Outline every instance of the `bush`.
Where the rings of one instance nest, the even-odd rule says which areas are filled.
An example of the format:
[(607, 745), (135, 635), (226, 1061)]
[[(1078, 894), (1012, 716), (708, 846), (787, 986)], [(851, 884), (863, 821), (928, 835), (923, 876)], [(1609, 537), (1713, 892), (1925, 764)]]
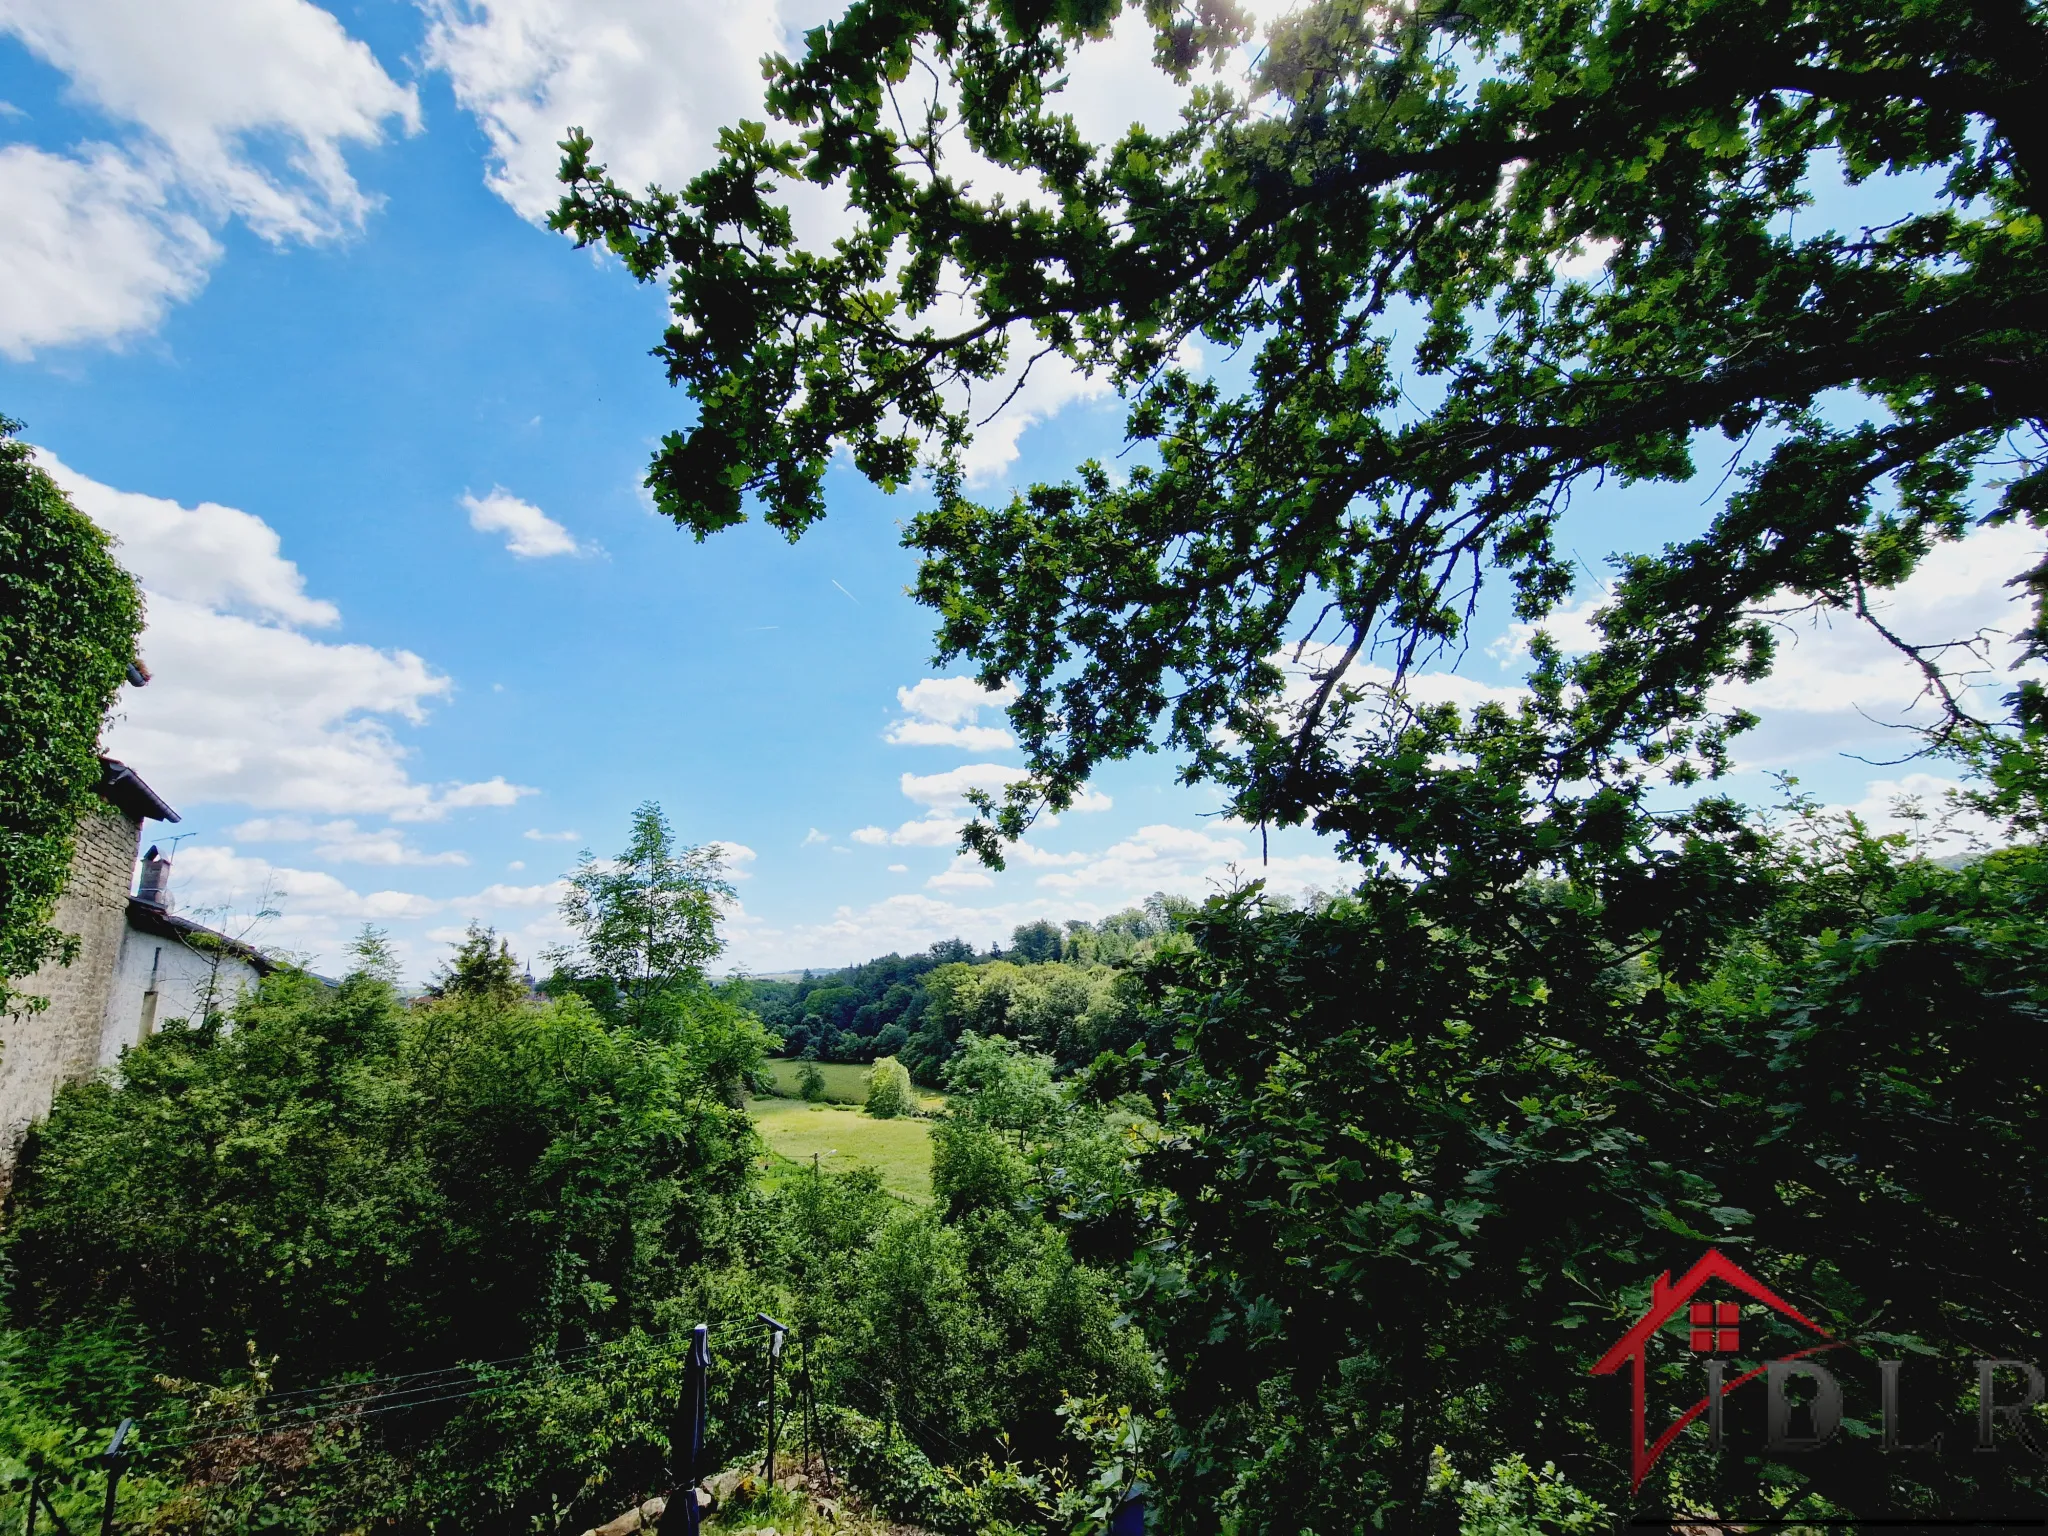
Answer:
[(984, 1465), (973, 1481), (935, 1465), (912, 1443), (890, 1427), (846, 1408), (831, 1408), (822, 1415), (835, 1466), (858, 1492), (890, 1517), (947, 1536), (1003, 1536), (1042, 1525), (1043, 1491), (1034, 1479), (1018, 1475), (1014, 1468)]
[(868, 1075), (867, 1113), (876, 1118), (892, 1118), (916, 1112), (918, 1104), (908, 1072), (895, 1057), (884, 1057), (876, 1062)]
[(68, 1085), (23, 1151), (4, 1245), (16, 1322), (29, 1325), (128, 1310), (161, 1365), (207, 1380), (242, 1363), (250, 1340), (282, 1359), (280, 1374), (304, 1381), (355, 1368), (500, 1357), (622, 1333), (678, 1288), (690, 1263), (719, 1255), (757, 1145), (747, 1118), (721, 1101), (720, 1065), (603, 1022), (577, 998), (539, 1008), (474, 994), (408, 1010), (385, 981), (358, 974), (334, 990), (304, 975), (278, 974), (240, 1007), (232, 1031), (172, 1026), (126, 1053), (114, 1077)]
[(826, 1096), (826, 1079), (815, 1061), (805, 1060), (799, 1070), (798, 1083), (801, 1098), (808, 1102), (822, 1102)]

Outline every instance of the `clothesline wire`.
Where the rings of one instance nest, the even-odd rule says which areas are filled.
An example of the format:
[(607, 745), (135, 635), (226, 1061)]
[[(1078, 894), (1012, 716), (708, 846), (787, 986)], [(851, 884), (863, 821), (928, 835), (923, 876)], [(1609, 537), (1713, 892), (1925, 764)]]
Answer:
[[(159, 1449), (174, 1449), (299, 1430), (516, 1390), (552, 1371), (557, 1379), (586, 1374), (624, 1356), (636, 1356), (643, 1364), (651, 1359), (681, 1360), (688, 1346), (685, 1341), (643, 1338), (590, 1345), (537, 1360), (530, 1356), (517, 1356), (359, 1382), (340, 1382), (268, 1396), (249, 1412), (254, 1422), (208, 1434), (169, 1438), (159, 1443)], [(320, 1412), (338, 1406), (333, 1402), (289, 1405), (263, 1422), (266, 1407), (279, 1396), (305, 1397), (317, 1392), (343, 1393), (354, 1387), (407, 1382), (411, 1384), (349, 1401), (339, 1412)], [(712, 1321), (701, 1325), (713, 1331), (746, 1331), (765, 1326), (756, 1316)], [(497, 1372), (499, 1379), (482, 1381), (467, 1390), (447, 1393), (437, 1392), (465, 1373), (475, 1379), (481, 1371)], [(523, 1368), (504, 1370), (515, 1362), (524, 1362)], [(319, 1416), (309, 1418), (295, 1416), (310, 1412)]]

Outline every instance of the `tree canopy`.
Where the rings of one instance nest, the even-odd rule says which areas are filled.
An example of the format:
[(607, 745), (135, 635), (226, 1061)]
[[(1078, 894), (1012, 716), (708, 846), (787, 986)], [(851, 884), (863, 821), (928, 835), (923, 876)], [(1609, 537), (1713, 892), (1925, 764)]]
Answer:
[[(695, 422), (663, 440), (647, 478), (660, 509), (700, 537), (744, 519), (749, 497), (792, 538), (823, 514), (822, 474), (838, 444), (882, 487), (930, 470), (936, 503), (909, 525), (942, 651), (1019, 690), (1011, 715), (1034, 772), (969, 836), (988, 859), (1104, 761), (1166, 743), (1258, 824), (1310, 821), (1360, 849), (1391, 848), (1425, 871), (1479, 865), (1496, 878), (1571, 859), (1650, 866), (1661, 825), (1632, 815), (1646, 781), (1714, 772), (1745, 718), (1709, 708), (1710, 684), (1767, 671), (1774, 647), (1758, 605), (1817, 605), (1854, 614), (1970, 523), (1969, 492), (1990, 474), (2004, 479), (1991, 518), (2042, 517), (2042, 194), (2048, 149), (2035, 100), (2048, 26), (2026, 0), (1646, 0), (1304, 5), (1260, 35), (1236, 5), (1148, 6), (1158, 66), (1192, 87), (1178, 128), (1089, 143), (1058, 94), (1074, 59), (1124, 6), (860, 0), (768, 69), (771, 122), (728, 129), (719, 162), (678, 192), (619, 188), (580, 131), (567, 140), (557, 224), (670, 287), (674, 318), (656, 351), (696, 402)], [(1598, 483), (1690, 479), (1713, 433), (1742, 448), (1706, 533), (1620, 559), (1591, 653), (1569, 660), (1539, 638), (1527, 703), (1466, 718), (1403, 706), (1376, 686), (1465, 641), (1481, 585), (1505, 578), (1521, 621), (1551, 615), (1575, 584), (1555, 531), (1574, 494)], [(1119, 475), (1092, 461), (995, 506), (971, 498), (961, 467), (976, 424), (1024, 358), (1108, 375), (1128, 403), (1128, 437), (1148, 450)], [(1833, 230), (1797, 218), (1818, 178), (1895, 176), (1913, 211), (1881, 228)], [(799, 180), (844, 189), (853, 222), (827, 253), (798, 241), (785, 194)], [(1945, 640), (1891, 634), (1966, 729)], [(1194, 339), (1239, 355), (1242, 387), (1182, 366)], [(1519, 804), (1496, 803), (1500, 784), (1534, 785)], [(1249, 58), (1241, 85), (1210, 70)]]
[(580, 952), (557, 952), (563, 984), (579, 984), (601, 1008), (610, 1002), (631, 1016), (643, 1013), (677, 988), (701, 982), (707, 965), (724, 949), (717, 922), (735, 893), (724, 875), (724, 851), (716, 845), (679, 846), (661, 806), (650, 800), (634, 810), (628, 847), (612, 860), (599, 860), (584, 849), (561, 903), (562, 916), (581, 936)]
[[(987, 860), (1110, 760), (1167, 747), (1248, 823), (1316, 826), (1361, 863), (1355, 894), (1288, 913), (1245, 893), (1213, 904), (1148, 965), (1151, 1028), (1090, 1079), (1140, 1091), (1157, 1126), (1130, 1282), (1162, 1367), (1170, 1446), (1158, 1469), (1167, 1528), (1450, 1528), (1446, 1473), (1558, 1462), (1575, 1485), (1622, 1500), (1578, 1323), (1621, 1324), (1658, 1270), (1722, 1244), (1875, 1348), (2038, 1356), (2038, 1288), (2006, 1233), (2038, 1234), (2037, 847), (1949, 871), (1800, 806), (1789, 830), (1701, 787), (1753, 719), (1713, 702), (1717, 686), (1771, 670), (1774, 613), (1815, 609), (1869, 624), (1921, 674), (1939, 719), (1929, 744), (1969, 760), (2009, 843), (2039, 832), (2048, 707), (2031, 684), (1989, 707), (1964, 673), (1993, 659), (1987, 636), (1903, 635), (1874, 600), (1976, 524), (2048, 522), (2040, 78), (2048, 18), (2029, 0), (1321, 0), (1260, 29), (1231, 0), (1145, 5), (1157, 66), (1188, 87), (1179, 125), (1090, 143), (1060, 97), (1075, 60), (1131, 8), (1113, 1), (859, 0), (768, 69), (768, 122), (729, 128), (717, 163), (679, 191), (618, 187), (586, 134), (567, 139), (557, 225), (669, 287), (673, 318), (656, 351), (696, 408), (649, 468), (656, 505), (700, 539), (758, 512), (793, 539), (824, 514), (824, 473), (836, 452), (888, 490), (925, 476), (931, 501), (907, 526), (941, 655), (1017, 692), (1009, 714), (1031, 772), (966, 831)], [(1104, 375), (1125, 401), (1128, 454), (990, 503), (972, 494), (966, 449), (1027, 363)], [(1666, 1492), (1682, 1504), (1777, 1491), (1828, 1514), (1884, 1480), (1897, 1511), (1986, 1507), (2036, 1479), (2032, 1463), (1873, 1469), (1868, 1455), (1800, 1474), (1679, 1448)], [(1594, 487), (1686, 482), (1723, 459), (1709, 521), (1617, 553), (1584, 652), (1569, 654), (1542, 631), (1579, 586), (1563, 522)], [(1469, 710), (1418, 701), (1404, 685), (1508, 616), (1532, 629), (1525, 691)], [(1014, 1199), (1030, 1140), (960, 1119), (944, 1131), (946, 1206)], [(1820, 188), (1882, 179), (1900, 215), (1837, 229), (1811, 213)], [(844, 193), (849, 215), (829, 251), (802, 242), (788, 205), (801, 182)], [(2048, 563), (2009, 572), (2037, 604), (2018, 651), (2041, 659)], [(945, 1015), (966, 977), (940, 967), (925, 1012)], [(995, 1060), (963, 1034), (948, 1085)], [(1986, 1149), (1985, 1176), (1950, 1177), (1964, 1143)]]

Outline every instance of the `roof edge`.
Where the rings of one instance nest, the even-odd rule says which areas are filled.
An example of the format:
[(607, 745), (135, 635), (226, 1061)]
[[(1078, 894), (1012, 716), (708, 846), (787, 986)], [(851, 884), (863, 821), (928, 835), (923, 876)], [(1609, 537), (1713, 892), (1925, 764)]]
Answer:
[(101, 755), (102, 777), (97, 789), (100, 795), (135, 820), (153, 819), (174, 823), (182, 819), (133, 769), (115, 759)]
[(128, 923), (138, 930), (199, 948), (216, 946), (252, 967), (261, 976), (266, 976), (279, 969), (279, 963), (252, 945), (168, 912), (160, 906), (131, 897), (127, 907)]

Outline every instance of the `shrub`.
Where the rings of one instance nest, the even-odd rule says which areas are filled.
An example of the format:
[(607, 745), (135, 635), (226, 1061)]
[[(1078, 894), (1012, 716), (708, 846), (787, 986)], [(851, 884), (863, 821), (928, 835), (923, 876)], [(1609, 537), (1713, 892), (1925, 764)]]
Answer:
[(67, 1086), (23, 1152), (3, 1252), (15, 1280), (9, 1308), (21, 1324), (99, 1316), (125, 1305), (162, 1365), (202, 1378), (239, 1365), (252, 1338), (298, 1380), (371, 1364), (499, 1357), (621, 1332), (675, 1291), (691, 1263), (716, 1255), (757, 1146), (744, 1113), (729, 1109), (687, 1049), (607, 1026), (578, 998), (538, 1008), (475, 994), (407, 1010), (386, 982), (359, 974), (333, 990), (303, 975), (278, 974), (241, 1005), (231, 1031), (170, 1027), (125, 1054), (115, 1076)]
[(800, 1069), (798, 1079), (799, 1092), (802, 1099), (808, 1102), (822, 1102), (826, 1095), (826, 1079), (815, 1061), (805, 1060)]
[(908, 1072), (895, 1057), (884, 1057), (876, 1062), (868, 1075), (867, 1113), (877, 1118), (892, 1118), (915, 1112), (918, 1105)]

